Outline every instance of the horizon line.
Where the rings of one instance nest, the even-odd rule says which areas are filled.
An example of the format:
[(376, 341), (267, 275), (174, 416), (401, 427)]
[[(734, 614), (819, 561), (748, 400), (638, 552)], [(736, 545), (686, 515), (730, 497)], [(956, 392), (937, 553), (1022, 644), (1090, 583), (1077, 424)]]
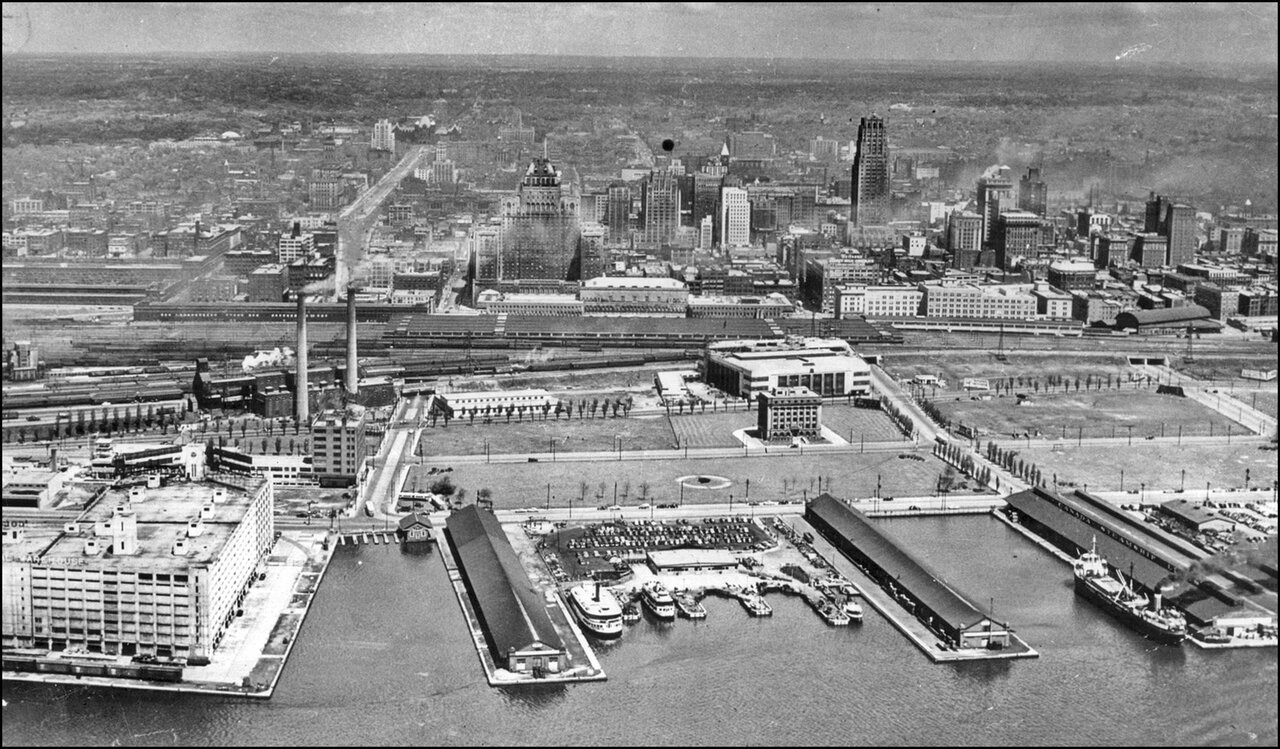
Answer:
[(348, 51), (310, 52), (267, 50), (207, 50), (203, 51), (161, 50), (148, 52), (130, 51), (46, 51), (14, 50), (3, 53), (3, 59), (19, 57), (113, 57), (128, 58), (169, 57), (182, 58), (274, 56), (282, 58), (291, 57), (411, 57), (499, 59), (511, 58), (617, 60), (637, 60), (646, 61), (669, 60), (704, 62), (751, 62), (764, 65), (779, 62), (800, 62), (850, 64), (964, 64), (1037, 66), (1068, 65), (1087, 67), (1126, 67), (1147, 69), (1165, 67), (1188, 68), (1195, 67), (1280, 70), (1280, 60), (1266, 59), (1243, 63), (1205, 61), (1097, 60), (991, 60), (968, 58), (936, 59), (886, 58), (847, 58), (784, 56), (767, 57), (640, 55), (600, 55), (573, 53), (552, 54), (535, 52), (502, 53), (446, 52), (396, 52), (390, 51), (370, 52)]

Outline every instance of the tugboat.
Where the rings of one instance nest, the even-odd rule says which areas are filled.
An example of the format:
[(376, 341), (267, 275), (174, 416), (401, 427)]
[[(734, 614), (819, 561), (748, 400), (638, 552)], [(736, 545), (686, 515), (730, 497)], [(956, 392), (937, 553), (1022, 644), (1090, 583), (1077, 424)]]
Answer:
[(1118, 580), (1109, 574), (1107, 562), (1096, 553), (1096, 536), (1092, 550), (1081, 555), (1073, 565), (1076, 592), (1103, 608), (1131, 628), (1148, 638), (1163, 644), (1175, 646), (1180, 645), (1186, 636), (1186, 622), (1181, 613), (1173, 609), (1161, 606), (1162, 596), (1158, 589), (1149, 605), (1147, 596), (1135, 593), (1127, 581), (1122, 577)]
[(857, 601), (851, 597), (843, 604), (843, 613), (853, 621), (858, 622), (862, 621), (864, 614), (863, 609)]
[(824, 597), (817, 601), (814, 605), (815, 610), (826, 623), (832, 626), (846, 626), (850, 623), (850, 619), (844, 612), (843, 608), (838, 606), (828, 598)]
[(623, 613), (614, 596), (608, 591), (602, 591), (598, 582), (593, 586), (587, 584), (579, 585), (571, 589), (568, 596), (571, 608), (578, 619), (591, 634), (604, 638), (616, 638), (622, 634)]
[(682, 616), (689, 619), (704, 619), (707, 615), (706, 609), (702, 605), (694, 596), (691, 592), (685, 591), (675, 594), (674, 598), (680, 614)]
[(642, 602), (656, 618), (667, 620), (674, 620), (676, 616), (676, 608), (672, 597), (665, 586), (657, 581), (651, 581), (642, 587)]
[(748, 592), (744, 591), (740, 596), (739, 600), (751, 616), (758, 617), (770, 616), (774, 613), (772, 609), (762, 596), (752, 592)]
[(625, 624), (633, 624), (640, 621), (642, 617), (640, 609), (634, 602), (629, 602), (622, 608), (622, 619)]

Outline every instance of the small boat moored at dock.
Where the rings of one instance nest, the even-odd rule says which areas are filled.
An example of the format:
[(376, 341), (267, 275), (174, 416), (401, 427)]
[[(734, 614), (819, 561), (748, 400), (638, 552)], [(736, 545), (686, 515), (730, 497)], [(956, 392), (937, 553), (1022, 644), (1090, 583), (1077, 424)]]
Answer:
[(683, 591), (675, 594), (674, 598), (680, 614), (682, 616), (689, 619), (704, 619), (707, 615), (706, 610), (690, 591)]
[(676, 609), (674, 600), (665, 586), (657, 580), (644, 584), (641, 597), (644, 604), (656, 618), (667, 620), (674, 620), (676, 616)]

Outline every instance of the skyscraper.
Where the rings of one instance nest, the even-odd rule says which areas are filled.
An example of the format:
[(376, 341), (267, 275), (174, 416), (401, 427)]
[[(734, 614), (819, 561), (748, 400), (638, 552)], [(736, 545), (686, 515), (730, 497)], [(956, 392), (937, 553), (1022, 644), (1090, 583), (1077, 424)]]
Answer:
[(1167, 239), (1167, 254), (1164, 260), (1164, 265), (1175, 266), (1184, 263), (1192, 262), (1198, 245), (1196, 233), (1195, 209), (1191, 206), (1173, 202), (1168, 196), (1158, 195), (1152, 192), (1146, 206), (1144, 228), (1145, 232), (1159, 234)]
[(611, 241), (616, 242), (624, 242), (628, 240), (628, 220), (631, 209), (631, 194), (629, 186), (623, 182), (615, 182), (608, 187), (608, 192), (605, 223), (608, 228)]
[(680, 192), (676, 176), (666, 171), (654, 171), (644, 184), (643, 201), (644, 228), (643, 239), (646, 244), (656, 246), (669, 241), (679, 225), (680, 203)]
[(373, 150), (377, 150), (394, 152), (395, 148), (395, 125), (385, 118), (374, 124), (370, 147)]
[(750, 205), (747, 190), (737, 187), (726, 187), (722, 189), (721, 208), (721, 218), (720, 222), (721, 234), (720, 242), (722, 249), (734, 246), (744, 246), (749, 244), (750, 238)]
[(1018, 209), (1030, 212), (1042, 217), (1046, 215), (1047, 205), (1047, 184), (1041, 179), (1039, 167), (1028, 167), (1027, 173), (1019, 181)]
[(1011, 179), (1006, 176), (1007, 167), (992, 166), (977, 180), (977, 211), (982, 219), (981, 244), (984, 249), (989, 246), (995, 220), (1002, 208), (1008, 210), (1013, 200), (1013, 184)]
[(887, 144), (884, 120), (874, 115), (868, 118), (862, 118), (857, 137), (857, 152), (854, 158), (851, 189), (851, 220), (854, 226), (886, 225), (890, 219), (889, 208), (890, 189), (887, 159)]
[(569, 185), (562, 184), (561, 175), (546, 158), (535, 158), (530, 164), (522, 181), (515, 200), (503, 200), (503, 228), (500, 254), (497, 265), (498, 280), (552, 279), (557, 280), (576, 280), (570, 277), (578, 247), (579, 232), (578, 215), (578, 198)]

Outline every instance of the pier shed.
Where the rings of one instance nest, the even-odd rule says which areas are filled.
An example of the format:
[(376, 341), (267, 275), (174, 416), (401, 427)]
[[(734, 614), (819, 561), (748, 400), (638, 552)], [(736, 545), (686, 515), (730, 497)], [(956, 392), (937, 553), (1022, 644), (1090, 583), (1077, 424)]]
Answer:
[(1176, 577), (1186, 570), (1191, 560), (1182, 549), (1172, 546), (1176, 541), (1143, 526), (1141, 522), (1123, 516), (1118, 507), (1114, 510), (1094, 502), (1085, 492), (1065, 495), (1036, 487), (1007, 497), (1008, 507), (1017, 516), (1014, 520), (1069, 554), (1076, 555), (1091, 547), (1096, 539), (1098, 553), (1104, 557), (1110, 566), (1120, 571), (1149, 591), (1169, 577)]
[(472, 505), (451, 514), (446, 523), (446, 535), (459, 564), (459, 570), (474, 604), (477, 617), (486, 634), (490, 649), (498, 666), (514, 673), (539, 675), (561, 673), (567, 665), (566, 647), (547, 613), (547, 606), (555, 606), (531, 582), (500, 524), (491, 512), (483, 511)]
[(886, 535), (861, 513), (825, 492), (807, 505), (804, 518), (816, 529), (923, 623), (960, 648), (985, 648), (998, 649), (1010, 646), (1011, 632), (1007, 624), (994, 620), (957, 594), (931, 569), (901, 548), (895, 540)]

